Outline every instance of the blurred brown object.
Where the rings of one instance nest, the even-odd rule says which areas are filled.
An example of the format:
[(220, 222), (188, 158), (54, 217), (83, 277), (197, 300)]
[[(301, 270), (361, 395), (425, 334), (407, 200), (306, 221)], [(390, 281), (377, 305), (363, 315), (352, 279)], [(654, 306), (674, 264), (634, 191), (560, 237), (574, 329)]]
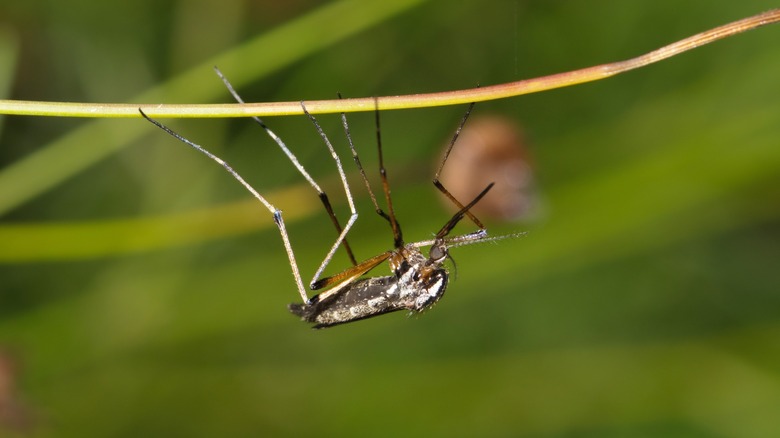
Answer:
[[(464, 127), (450, 154), (449, 158), (440, 176), (440, 180), (455, 197), (465, 205), (490, 183), (495, 181), (495, 187), (471, 210), (479, 218), (507, 221), (517, 220), (528, 216), (535, 203), (534, 177), (530, 157), (523, 133), (514, 121), (505, 117), (497, 116), (480, 116), (469, 120)], [(442, 200), (452, 211), (456, 211), (456, 206), (443, 195)]]
[(32, 425), (32, 421), (29, 412), (20, 400), (17, 387), (18, 373), (19, 366), (17, 361), (7, 352), (0, 350), (0, 433), (4, 430), (11, 432), (25, 433), (30, 431)]

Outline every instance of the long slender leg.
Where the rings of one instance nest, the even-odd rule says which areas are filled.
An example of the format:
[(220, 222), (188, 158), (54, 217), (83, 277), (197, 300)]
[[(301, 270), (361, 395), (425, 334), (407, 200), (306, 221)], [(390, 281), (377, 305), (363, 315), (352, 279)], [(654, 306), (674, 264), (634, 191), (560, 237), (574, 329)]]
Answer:
[[(476, 103), (471, 103), (468, 107), (466, 112), (463, 117), (445, 152), (444, 156), (434, 176), (433, 183), (437, 189), (441, 192), (462, 211), (465, 206), (453, 196), (444, 186), (439, 179), (440, 175), (447, 160), (475, 104)], [(477, 217), (466, 208), (465, 213), (479, 229), (484, 229), (485, 227)]]
[[(341, 112), (341, 116), (342, 122), (347, 140), (355, 163), (359, 171), (368, 193), (375, 208), (376, 213), (387, 220), (390, 221), (389, 217), (379, 206), (375, 195), (371, 187), (355, 147), (353, 143), (349, 127), (345, 113)], [(343, 98), (340, 93), (338, 95), (339, 99)]]
[(302, 282), (299, 270), (282, 216), (282, 212), (268, 201), (248, 183), (226, 162), (205, 149), (201, 146), (187, 139), (161, 123), (149, 117), (139, 108), (140, 114), (149, 121), (170, 135), (205, 155), (220, 165), (236, 179), (240, 183), (272, 213), (274, 220), (280, 232), (289, 261), (295, 282), (302, 299), (306, 303), (310, 302)]
[[(343, 246), (354, 266), (358, 264), (347, 241), (341, 236), (345, 234), (334, 212), (327, 195), (303, 167), (292, 152), (278, 136), (258, 117), (252, 117), (277, 144), (297, 169), (317, 192), (319, 197), (340, 237), (338, 242), (343, 242)], [(215, 67), (215, 71), (225, 85), (228, 90), (237, 102), (244, 103), (243, 100), (220, 70)], [(346, 191), (346, 178), (341, 170), (342, 181), (345, 185)], [(350, 198), (350, 205), (354, 216), (355, 210)], [(339, 169), (341, 166), (340, 161), (336, 158)], [(332, 152), (332, 147), (327, 143), (329, 147)]]
[[(392, 229), (394, 240), (394, 244), (395, 248), (400, 248), (404, 245), (402, 231), (394, 213), (387, 173), (384, 165), (382, 148), (380, 122), (380, 115), (378, 105), (378, 99), (374, 97), (375, 109), (375, 120), (377, 144), (380, 176), (388, 210), (388, 215), (383, 215), (390, 223)], [(380, 215), (384, 212), (378, 211)]]
[[(432, 246), (430, 254), (430, 258), (437, 258), (443, 256), (447, 257), (452, 262), (455, 272), (457, 272), (457, 266), (454, 259), (446, 252), (446, 247), (452, 239), (447, 239), (448, 235), (455, 226), (463, 219), (464, 215), (467, 215), (470, 209), (480, 201), (489, 191), (495, 185), (491, 182), (486, 188), (481, 191), (470, 203), (463, 207), (451, 217), (451, 218), (436, 234)], [(487, 229), (481, 228), (478, 230), (466, 235), (455, 237), (458, 239), (465, 239), (473, 241), (478, 241), (487, 238)]]
[[(337, 250), (342, 243), (346, 244), (346, 236), (358, 217), (351, 192), (341, 161), (334, 149), (329, 139), (317, 121), (316, 118), (309, 113), (303, 101), (301, 101), (301, 106), (304, 112), (314, 124), (315, 128), (326, 145), (330, 153), (336, 164), (345, 192), (349, 206), (351, 211), (351, 215), (348, 221), (317, 270), (310, 284), (311, 289), (318, 281), (322, 273), (331, 260)], [(358, 265), (352, 257), (353, 265)], [(332, 219), (336, 219), (334, 214), (331, 214)]]
[[(455, 213), (449, 221), (444, 225), (436, 235), (436, 239), (442, 239), (449, 234), (449, 233), (465, 215), (468, 215), (469, 210), (485, 196), (495, 183), (491, 183), (468, 204)], [(484, 228), (480, 226), (480, 231), (484, 231)]]

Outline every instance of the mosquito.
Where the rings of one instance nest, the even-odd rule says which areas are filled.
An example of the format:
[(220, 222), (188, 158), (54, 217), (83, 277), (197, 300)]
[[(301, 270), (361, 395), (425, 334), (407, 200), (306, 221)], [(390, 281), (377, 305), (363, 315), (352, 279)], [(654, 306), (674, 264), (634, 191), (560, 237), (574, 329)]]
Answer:
[[(325, 193), (299, 162), (293, 153), (275, 133), (258, 117), (252, 117), (280, 148), (317, 193), (337, 232), (338, 236), (315, 273), (309, 285), (311, 291), (324, 291), (308, 298), (281, 212), (247, 182), (226, 162), (209, 151), (147, 115), (139, 108), (140, 115), (173, 137), (198, 151), (219, 164), (252, 194), (273, 216), (274, 221), (279, 230), (295, 282), (303, 303), (293, 303), (288, 306), (290, 312), (319, 329), (369, 318), (396, 311), (407, 310), (412, 314), (420, 313), (431, 307), (442, 297), (448, 286), (449, 273), (444, 264), (447, 259), (451, 260), (449, 248), (521, 236), (524, 232), (500, 236), (489, 236), (483, 223), (469, 210), (493, 188), (493, 182), (488, 185), (473, 199), (464, 205), (451, 194), (438, 179), (451, 151), (474, 106), (470, 104), (451, 140), (433, 179), (433, 185), (460, 209), (442, 226), (432, 239), (406, 243), (393, 207), (388, 176), (384, 165), (378, 104), (375, 98), (375, 119), (379, 172), (387, 213), (380, 207), (355, 148), (345, 113), (341, 113), (342, 124), (353, 158), (377, 213), (390, 225), (393, 238), (393, 249), (357, 263), (346, 237), (358, 217), (353, 198), (342, 164), (329, 139), (314, 116), (308, 112), (305, 102), (301, 101), (302, 110), (311, 121), (335, 162), (351, 212), (346, 224), (342, 227)], [(322, 278), (322, 274), (339, 248), (343, 247), (353, 265), (334, 275)], [(451, 231), (466, 216), (479, 229), (466, 234), (450, 236)], [(386, 260), (389, 265), (392, 275), (363, 277)], [(245, 103), (226, 78), (217, 70), (219, 76), (237, 102)], [(421, 250), (430, 246), (427, 257)]]

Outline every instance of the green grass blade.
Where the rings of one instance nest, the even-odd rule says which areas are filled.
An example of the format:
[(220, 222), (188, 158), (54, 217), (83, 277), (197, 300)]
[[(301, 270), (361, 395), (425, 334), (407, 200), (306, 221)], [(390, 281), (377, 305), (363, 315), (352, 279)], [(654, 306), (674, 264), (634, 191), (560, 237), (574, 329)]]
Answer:
[[(228, 74), (234, 86), (239, 87), (298, 61), (315, 52), (355, 34), (423, 2), (423, 0), (405, 0), (389, 2), (367, 2), (344, 0), (323, 7), (253, 39), (242, 45), (205, 61), (163, 85), (151, 89), (131, 100), (141, 102), (188, 100), (198, 102), (210, 101), (227, 94), (219, 80), (212, 77), (211, 67), (217, 65)], [(89, 122), (0, 172), (0, 215), (45, 192), (63, 181), (130, 144), (150, 131), (149, 126), (136, 120), (125, 123), (107, 120)], [(101, 143), (95, 139), (105, 139)]]

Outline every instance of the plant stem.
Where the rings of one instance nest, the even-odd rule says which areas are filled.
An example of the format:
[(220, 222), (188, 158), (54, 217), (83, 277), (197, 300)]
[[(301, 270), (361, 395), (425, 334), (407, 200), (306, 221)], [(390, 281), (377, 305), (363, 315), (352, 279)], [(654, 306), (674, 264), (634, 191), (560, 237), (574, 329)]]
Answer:
[[(549, 90), (603, 79), (655, 63), (709, 43), (769, 24), (780, 22), (780, 8), (769, 11), (727, 24), (689, 37), (632, 59), (610, 63), (542, 77), (483, 87), (434, 93), (378, 97), (379, 110), (403, 109), (442, 106), (501, 99)], [(75, 117), (140, 117), (138, 110), (139, 106), (150, 116), (158, 118), (212, 118), (287, 115), (303, 115), (300, 102), (279, 102), (236, 104), (169, 105), (165, 104), (101, 104), (0, 100), (0, 114)], [(370, 97), (349, 99), (306, 101), (306, 107), (311, 114), (370, 111), (374, 109), (375, 98)]]

